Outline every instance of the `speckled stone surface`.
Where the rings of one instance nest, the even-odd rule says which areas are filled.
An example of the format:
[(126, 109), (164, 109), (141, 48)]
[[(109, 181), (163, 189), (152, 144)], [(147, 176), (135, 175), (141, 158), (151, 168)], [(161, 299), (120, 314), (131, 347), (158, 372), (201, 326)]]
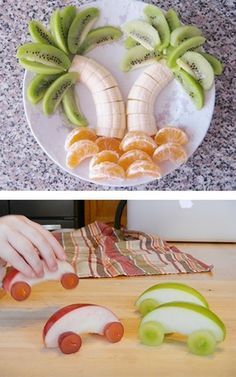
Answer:
[[(1, 53), (0, 88), (0, 123), (1, 127), (0, 138), (1, 145), (0, 156), (0, 190), (7, 190), (115, 190), (112, 188), (99, 186), (82, 181), (63, 171), (46, 156), (35, 140), (27, 124), (23, 107), (22, 94), (23, 70), (17, 63), (15, 56), (17, 46), (26, 42), (28, 20), (35, 18), (47, 23), (53, 9), (70, 4), (78, 5), (88, 3), (90, 1), (68, 1), (0, 0), (0, 49)], [(181, 15), (181, 19), (186, 24), (193, 22), (202, 29), (208, 41), (207, 46), (207, 51), (216, 55), (224, 62), (225, 66), (224, 74), (216, 80), (216, 104), (213, 119), (209, 131), (202, 144), (185, 165), (160, 181), (145, 185), (130, 188), (127, 190), (236, 190), (236, 149), (235, 110), (233, 106), (234, 77), (233, 62), (235, 65), (235, 47), (233, 50), (235, 13), (233, 0), (225, 1), (214, 0), (198, 1), (161, 1), (146, 1), (167, 9), (173, 6)], [(125, 190), (122, 187), (116, 190)]]

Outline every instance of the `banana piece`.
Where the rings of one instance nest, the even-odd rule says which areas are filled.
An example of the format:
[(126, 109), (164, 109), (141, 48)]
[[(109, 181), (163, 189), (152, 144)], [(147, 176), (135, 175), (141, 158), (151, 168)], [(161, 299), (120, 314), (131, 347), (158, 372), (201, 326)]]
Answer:
[(84, 56), (75, 56), (69, 71), (79, 73), (79, 82), (83, 83), (91, 92), (95, 103), (97, 116), (97, 125), (96, 132), (101, 136), (117, 137), (122, 138), (124, 135), (126, 127), (126, 117), (124, 101), (117, 82), (110, 72), (108, 70), (92, 59)]
[(158, 95), (168, 83), (172, 80), (173, 76), (171, 69), (167, 68), (163, 62), (156, 62), (147, 67), (135, 82), (130, 91), (128, 97), (126, 109), (127, 115), (127, 123), (128, 131), (143, 131), (150, 135), (155, 134), (157, 130), (156, 127), (156, 123), (154, 115), (154, 104)]

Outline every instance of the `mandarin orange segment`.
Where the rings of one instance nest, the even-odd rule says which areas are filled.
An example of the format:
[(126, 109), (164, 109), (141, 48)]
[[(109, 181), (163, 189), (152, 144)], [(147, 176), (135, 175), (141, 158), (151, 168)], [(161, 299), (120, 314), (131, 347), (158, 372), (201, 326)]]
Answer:
[(95, 141), (97, 137), (95, 131), (86, 127), (82, 127), (84, 128), (77, 128), (72, 130), (67, 137), (65, 143), (65, 149), (68, 150), (69, 150), (72, 144), (78, 141), (83, 140), (88, 140)]
[(122, 154), (122, 150), (120, 149), (120, 145), (121, 141), (119, 139), (110, 137), (99, 137), (96, 141), (97, 146), (99, 147), (99, 151), (107, 150), (111, 150), (116, 152), (120, 155)]
[(95, 165), (90, 168), (90, 178), (94, 180), (114, 180), (112, 179), (119, 180), (124, 180), (125, 178), (125, 172), (123, 168), (116, 163), (112, 162), (102, 162), (102, 163)]
[(97, 154), (91, 159), (90, 166), (91, 167), (95, 165), (99, 164), (103, 162), (112, 162), (117, 163), (119, 158), (119, 154), (117, 152), (110, 150), (105, 150), (103, 151), (102, 151)]
[(137, 160), (130, 165), (126, 172), (127, 178), (139, 178), (145, 176), (155, 177), (157, 179), (161, 178), (161, 172), (159, 167), (151, 161), (143, 160)]
[(182, 145), (187, 144), (188, 140), (188, 138), (185, 132), (180, 129), (172, 127), (164, 127), (158, 131), (155, 137), (155, 143), (156, 141), (157, 145), (160, 145), (168, 143), (176, 143)]
[(173, 143), (168, 143), (160, 146), (156, 149), (153, 155), (153, 160), (156, 162), (161, 162), (169, 160), (176, 163), (180, 164), (184, 163), (187, 159), (187, 154), (183, 147), (181, 145)]
[(98, 147), (93, 141), (87, 140), (81, 140), (74, 143), (73, 143), (68, 152), (66, 158), (66, 165), (71, 169), (73, 169), (77, 167), (83, 160), (93, 156), (99, 152)]
[(141, 150), (145, 152), (150, 155), (152, 155), (157, 146), (156, 145), (155, 141), (149, 136), (143, 132), (139, 131), (130, 131), (132, 132), (128, 132), (122, 141), (120, 146), (123, 151), (126, 152), (130, 150), (137, 149)]
[(139, 160), (143, 160), (152, 161), (151, 157), (145, 152), (141, 150), (136, 149), (125, 152), (122, 156), (121, 156), (118, 162), (119, 165), (125, 170), (129, 169), (128, 168), (134, 161)]

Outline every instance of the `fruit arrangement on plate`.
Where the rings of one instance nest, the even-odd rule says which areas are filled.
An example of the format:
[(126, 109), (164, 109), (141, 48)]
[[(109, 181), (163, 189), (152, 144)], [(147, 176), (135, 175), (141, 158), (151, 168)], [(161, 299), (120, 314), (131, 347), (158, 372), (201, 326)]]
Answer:
[[(33, 105), (41, 101), (44, 115), (49, 116), (56, 112), (61, 105), (71, 127), (75, 129), (68, 136), (66, 142), (66, 167), (71, 170), (77, 168), (84, 159), (91, 159), (89, 166), (89, 179), (96, 181), (124, 181), (142, 177), (160, 178), (164, 174), (163, 161), (169, 161), (176, 167), (187, 160), (188, 154), (183, 146), (187, 144), (189, 139), (182, 124), (170, 123), (158, 130), (154, 110), (156, 98), (175, 77), (179, 80), (199, 110), (204, 106), (205, 92), (211, 88), (214, 82), (214, 75), (219, 75), (222, 71), (222, 65), (216, 58), (206, 53), (202, 48), (205, 40), (200, 29), (191, 25), (182, 25), (175, 11), (171, 9), (165, 12), (152, 4), (144, 7), (144, 20), (133, 20), (126, 23), (121, 28), (111, 25), (94, 27), (101, 11), (95, 7), (86, 8), (78, 12), (75, 6), (70, 6), (54, 11), (50, 20), (50, 31), (38, 21), (30, 21), (29, 30), (33, 42), (19, 47), (17, 54), (20, 65), (36, 74), (27, 87), (27, 98)], [(133, 84), (125, 101), (116, 79), (109, 70), (92, 58), (84, 55), (96, 47), (119, 40), (124, 33), (124, 45), (127, 49), (120, 66), (125, 73), (143, 65), (147, 65)], [(96, 107), (96, 128), (90, 125), (80, 106), (78, 92), (74, 87), (80, 82), (87, 87), (91, 93)], [(76, 141), (68, 144), (68, 140)], [(77, 130), (80, 137), (76, 138)]]

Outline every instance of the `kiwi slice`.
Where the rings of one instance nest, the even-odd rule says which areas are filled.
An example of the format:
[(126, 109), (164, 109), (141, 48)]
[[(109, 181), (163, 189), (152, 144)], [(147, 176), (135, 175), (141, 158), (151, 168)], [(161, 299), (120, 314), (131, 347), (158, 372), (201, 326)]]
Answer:
[(181, 23), (177, 14), (175, 10), (173, 9), (169, 9), (166, 13), (166, 15), (165, 16), (171, 32), (177, 28), (181, 26)]
[(62, 103), (64, 111), (68, 119), (73, 125), (81, 127), (84, 127), (88, 125), (87, 119), (85, 118), (81, 112), (80, 108), (77, 103), (75, 97), (74, 91), (74, 87), (70, 87), (64, 95), (62, 99)]
[(79, 47), (85, 39), (87, 35), (98, 18), (100, 13), (99, 9), (90, 7), (84, 10), (78, 14), (77, 15), (74, 20), (69, 30), (68, 37), (68, 46), (69, 50), (72, 54), (76, 54), (78, 50)]
[(139, 328), (139, 337), (142, 343), (149, 346), (158, 346), (163, 343), (164, 337), (164, 330), (163, 326), (159, 323), (155, 321), (150, 321), (142, 324)]
[(29, 85), (27, 89), (27, 97), (29, 101), (33, 104), (35, 104), (39, 102), (44, 96), (47, 90), (50, 86), (56, 79), (60, 77), (60, 75), (46, 75), (42, 74), (40, 75), (36, 75), (32, 80)]
[(217, 342), (216, 341), (214, 334), (207, 330), (202, 330), (200, 331), (198, 330), (189, 335), (187, 342), (188, 347), (191, 353), (202, 356), (205, 356), (213, 354), (215, 350)]
[(137, 68), (141, 65), (146, 65), (149, 61), (154, 59), (158, 60), (161, 58), (161, 54), (157, 50), (153, 51), (148, 50), (142, 46), (141, 45), (132, 48), (128, 50), (127, 51), (124, 56), (121, 63), (120, 67), (122, 71), (127, 72), (131, 70), (132, 69)]
[(202, 33), (200, 29), (192, 25), (188, 25), (184, 26), (181, 26), (174, 30), (171, 34), (170, 38), (170, 42), (171, 46), (175, 47), (180, 45), (181, 43), (190, 38), (197, 36), (202, 35)]
[(37, 21), (34, 20), (29, 22), (28, 29), (33, 41), (33, 42), (47, 44), (54, 46), (56, 45), (52, 35), (51, 34), (46, 28), (43, 24), (38, 21)]
[(123, 29), (126, 35), (129, 36), (138, 42), (144, 47), (149, 50), (155, 50), (160, 44), (161, 43), (159, 34), (157, 30), (151, 25), (145, 21), (135, 20), (136, 21), (131, 21), (127, 23), (123, 26)]
[(59, 105), (63, 97), (69, 88), (76, 82), (78, 78), (78, 74), (74, 72), (70, 72), (65, 74), (60, 77), (49, 87), (44, 96), (43, 101), (43, 111), (45, 115), (49, 115), (53, 114)]
[(173, 50), (168, 57), (167, 62), (168, 66), (171, 68), (176, 68), (177, 64), (176, 63), (177, 59), (183, 55), (186, 51), (196, 48), (202, 45), (206, 40), (204, 37), (200, 36), (195, 36), (195, 37), (188, 39), (182, 43)]
[(124, 42), (124, 45), (126, 49), (130, 49), (132, 48), (140, 45), (140, 43), (136, 41), (131, 37), (127, 37)]
[(189, 95), (194, 103), (197, 109), (200, 110), (204, 105), (204, 99), (205, 99), (204, 95), (204, 91), (200, 84), (188, 73), (182, 69), (178, 70), (174, 71), (175, 76), (180, 82), (185, 90)]
[(210, 64), (200, 53), (192, 51), (187, 51), (181, 58), (177, 59), (177, 63), (181, 68), (185, 70), (198, 81), (203, 88), (204, 90), (208, 90), (212, 87), (214, 80), (214, 72), (212, 67)]
[(54, 11), (51, 17), (50, 21), (50, 25), (51, 31), (58, 47), (59, 48), (67, 54), (68, 54), (67, 43), (66, 37), (64, 33), (63, 22), (61, 15), (61, 13), (59, 9), (55, 10), (57, 11)]
[(149, 5), (145, 7), (144, 12), (145, 15), (147, 20), (158, 32), (160, 37), (161, 43), (159, 47), (160, 52), (161, 51), (165, 48), (169, 46), (170, 38), (170, 30), (167, 22), (162, 10), (154, 5)]
[[(53, 68), (58, 69), (59, 72), (54, 73), (58, 73), (61, 71), (65, 71), (70, 67), (71, 63), (68, 57), (64, 52), (53, 46), (48, 45), (39, 43), (30, 43), (21, 46), (18, 48), (16, 57), (20, 59), (28, 60), (30, 62), (40, 63), (46, 66)], [(52, 73), (54, 72), (49, 72)]]
[(80, 46), (78, 52), (80, 54), (84, 54), (100, 45), (112, 42), (120, 39), (122, 35), (122, 33), (120, 29), (112, 26), (104, 26), (106, 27), (101, 27), (91, 30), (88, 34), (84, 41)]
[(62, 27), (65, 40), (67, 42), (68, 33), (71, 25), (73, 21), (76, 16), (76, 7), (71, 5), (66, 7), (60, 11), (61, 17)]
[(31, 61), (30, 61), (26, 59), (19, 59), (19, 62), (22, 67), (25, 68), (25, 69), (38, 74), (43, 74), (47, 75), (63, 73), (65, 71), (64, 68), (57, 68), (48, 66), (44, 64)]
[(155, 300), (151, 298), (148, 298), (144, 300), (140, 303), (139, 310), (139, 311), (143, 316), (145, 315), (151, 311), (158, 307), (159, 303)]
[(204, 52), (200, 52), (203, 57), (210, 63), (213, 69), (215, 75), (221, 75), (223, 71), (223, 66), (222, 64), (217, 58), (210, 54)]

